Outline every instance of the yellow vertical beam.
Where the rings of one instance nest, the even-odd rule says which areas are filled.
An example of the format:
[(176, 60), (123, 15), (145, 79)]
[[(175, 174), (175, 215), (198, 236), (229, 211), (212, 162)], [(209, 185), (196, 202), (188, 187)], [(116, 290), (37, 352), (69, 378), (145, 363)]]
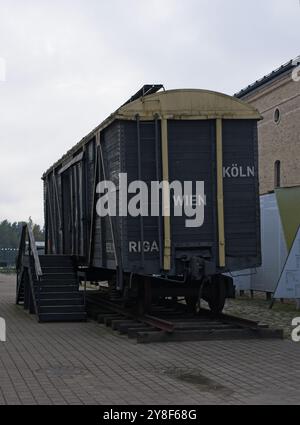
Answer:
[(171, 268), (171, 236), (170, 213), (170, 202), (169, 179), (169, 166), (168, 143), (168, 123), (166, 119), (162, 118), (161, 121), (162, 147), (162, 161), (163, 187), (163, 198), (164, 232), (164, 249), (163, 266), (165, 271), (169, 271)]
[(217, 200), (218, 222), (218, 233), (219, 255), (219, 267), (225, 267), (226, 263), (225, 250), (225, 235), (224, 212), (224, 201), (223, 178), (223, 151), (222, 128), (222, 119), (218, 118), (216, 121), (216, 146), (217, 168)]

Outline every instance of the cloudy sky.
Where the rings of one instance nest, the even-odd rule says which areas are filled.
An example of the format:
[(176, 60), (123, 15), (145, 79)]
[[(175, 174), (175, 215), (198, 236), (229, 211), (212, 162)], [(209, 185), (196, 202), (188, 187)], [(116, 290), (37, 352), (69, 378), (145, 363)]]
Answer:
[(133, 94), (145, 83), (163, 83), (167, 89), (180, 88), (205, 88), (232, 94), (289, 60), (300, 54), (300, 0), (51, 0), (0, 0), (0, 80), (4, 78), (3, 64), (6, 64), (5, 80), (0, 82), (0, 219), (25, 220), (30, 216), (38, 223), (43, 223), (42, 189), (41, 174), (57, 159)]

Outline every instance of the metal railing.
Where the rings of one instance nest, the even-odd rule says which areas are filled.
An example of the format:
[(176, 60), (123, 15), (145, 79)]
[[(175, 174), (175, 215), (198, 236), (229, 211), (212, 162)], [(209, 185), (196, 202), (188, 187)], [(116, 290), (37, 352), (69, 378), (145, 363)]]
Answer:
[[(27, 266), (31, 292), (32, 299), (37, 316), (39, 314), (40, 294), (40, 282), (43, 274), (39, 258), (35, 240), (31, 225), (28, 223), (23, 226), (21, 236), (18, 255), (16, 263), (17, 277), (17, 304), (25, 267), (24, 262), (25, 258), (28, 257), (28, 263), (26, 263), (26, 268)], [(36, 277), (37, 287), (37, 299), (36, 297), (34, 285), (34, 281), (31, 270), (32, 261), (33, 259), (33, 263)]]

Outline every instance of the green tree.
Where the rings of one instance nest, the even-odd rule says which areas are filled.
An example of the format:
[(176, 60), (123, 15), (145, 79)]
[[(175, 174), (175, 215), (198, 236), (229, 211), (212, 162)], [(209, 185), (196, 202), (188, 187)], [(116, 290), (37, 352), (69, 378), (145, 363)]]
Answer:
[[(3, 220), (0, 224), (0, 248), (18, 248), (19, 246), (20, 239), (22, 228), (25, 223), (23, 222), (17, 222), (11, 223), (7, 220)], [(44, 241), (44, 229), (39, 226), (38, 224), (34, 224), (30, 216), (29, 221), (30, 225), (31, 224), (36, 241)]]

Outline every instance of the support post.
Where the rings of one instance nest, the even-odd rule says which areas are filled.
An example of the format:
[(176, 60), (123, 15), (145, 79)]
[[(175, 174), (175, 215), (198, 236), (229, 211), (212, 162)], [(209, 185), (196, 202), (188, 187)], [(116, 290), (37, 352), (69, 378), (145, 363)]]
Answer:
[(170, 213), (170, 196), (169, 189), (167, 186), (169, 183), (169, 167), (168, 144), (168, 123), (167, 119), (163, 118), (161, 120), (162, 146), (162, 161), (163, 183), (163, 204), (164, 226), (164, 246), (163, 267), (165, 271), (169, 271), (171, 268), (171, 236)]
[(217, 166), (217, 200), (218, 222), (218, 235), (219, 257), (219, 265), (222, 269), (226, 264), (225, 251), (225, 234), (224, 211), (224, 201), (223, 178), (223, 149), (222, 126), (222, 119), (218, 118), (216, 121), (216, 144)]

